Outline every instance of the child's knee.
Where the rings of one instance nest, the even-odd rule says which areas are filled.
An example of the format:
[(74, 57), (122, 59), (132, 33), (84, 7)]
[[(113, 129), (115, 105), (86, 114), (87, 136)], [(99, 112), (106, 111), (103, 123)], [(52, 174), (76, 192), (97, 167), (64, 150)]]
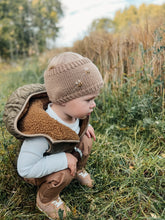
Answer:
[(49, 175), (48, 176), (46, 182), (56, 182), (55, 186), (56, 185), (58, 185), (62, 184), (67, 185), (72, 181), (73, 177), (70, 173), (70, 170), (69, 169), (65, 169), (51, 174)]

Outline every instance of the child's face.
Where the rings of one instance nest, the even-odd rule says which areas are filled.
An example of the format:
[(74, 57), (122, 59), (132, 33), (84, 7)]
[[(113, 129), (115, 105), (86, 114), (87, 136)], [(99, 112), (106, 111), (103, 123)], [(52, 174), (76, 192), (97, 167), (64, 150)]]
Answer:
[(70, 101), (66, 103), (65, 102), (64, 110), (65, 114), (72, 118), (76, 118), (83, 119), (90, 115), (93, 110), (96, 106), (96, 104), (94, 100), (97, 96), (97, 94), (90, 94), (92, 95), (88, 95), (77, 98)]

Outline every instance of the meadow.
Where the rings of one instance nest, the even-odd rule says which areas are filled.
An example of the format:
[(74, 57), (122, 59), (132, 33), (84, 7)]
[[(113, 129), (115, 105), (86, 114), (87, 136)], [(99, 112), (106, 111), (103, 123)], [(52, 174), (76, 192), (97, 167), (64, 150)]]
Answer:
[[(82, 186), (75, 180), (62, 192), (61, 197), (73, 212), (66, 219), (85, 220), (83, 219), (96, 220), (161, 219), (165, 219), (165, 169), (165, 119), (164, 104), (165, 48), (165, 42), (164, 35), (165, 29), (161, 28), (156, 31), (148, 31), (144, 28), (124, 36), (112, 36), (106, 33), (92, 34), (81, 41), (77, 41), (72, 48), (66, 48), (62, 50), (72, 50), (88, 57), (98, 66), (103, 76), (105, 84), (100, 96), (96, 100), (97, 106), (91, 118), (91, 123), (95, 129), (97, 138), (94, 144), (87, 168), (95, 181), (95, 186), (91, 189)], [(35, 208), (35, 200), (36, 188), (26, 183), (18, 176), (15, 168), (16, 156), (20, 146), (19, 142), (7, 132), (2, 120), (3, 114), (4, 106), (10, 94), (18, 87), (25, 84), (34, 83), (43, 83), (43, 72), (48, 60), (51, 56), (60, 51), (54, 50), (46, 52), (39, 56), (34, 56), (26, 59), (11, 63), (0, 63), (1, 72), (0, 79), (0, 177), (0, 219), (7, 220), (37, 219), (42, 220), (47, 218)]]

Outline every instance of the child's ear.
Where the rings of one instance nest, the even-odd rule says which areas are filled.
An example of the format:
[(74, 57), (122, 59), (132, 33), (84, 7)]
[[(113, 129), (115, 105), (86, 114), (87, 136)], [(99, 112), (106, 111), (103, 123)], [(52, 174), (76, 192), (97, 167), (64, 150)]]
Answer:
[(66, 106), (66, 103), (61, 103), (61, 106)]

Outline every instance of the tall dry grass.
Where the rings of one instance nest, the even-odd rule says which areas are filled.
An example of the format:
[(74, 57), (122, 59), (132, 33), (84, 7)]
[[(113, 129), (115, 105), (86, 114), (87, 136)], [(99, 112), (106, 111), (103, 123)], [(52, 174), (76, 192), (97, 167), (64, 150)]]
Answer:
[(112, 87), (116, 88), (120, 86), (129, 79), (133, 77), (135, 81), (147, 76), (150, 80), (151, 85), (155, 79), (159, 76), (160, 80), (164, 80), (165, 66), (165, 26), (162, 21), (158, 21), (153, 26), (151, 20), (150, 23), (148, 22), (143, 25), (133, 25), (125, 32), (113, 34), (101, 32), (96, 32), (91, 34), (80, 41), (76, 41), (73, 47), (73, 51), (77, 52), (90, 58), (99, 68), (104, 78), (105, 84), (111, 83)]

